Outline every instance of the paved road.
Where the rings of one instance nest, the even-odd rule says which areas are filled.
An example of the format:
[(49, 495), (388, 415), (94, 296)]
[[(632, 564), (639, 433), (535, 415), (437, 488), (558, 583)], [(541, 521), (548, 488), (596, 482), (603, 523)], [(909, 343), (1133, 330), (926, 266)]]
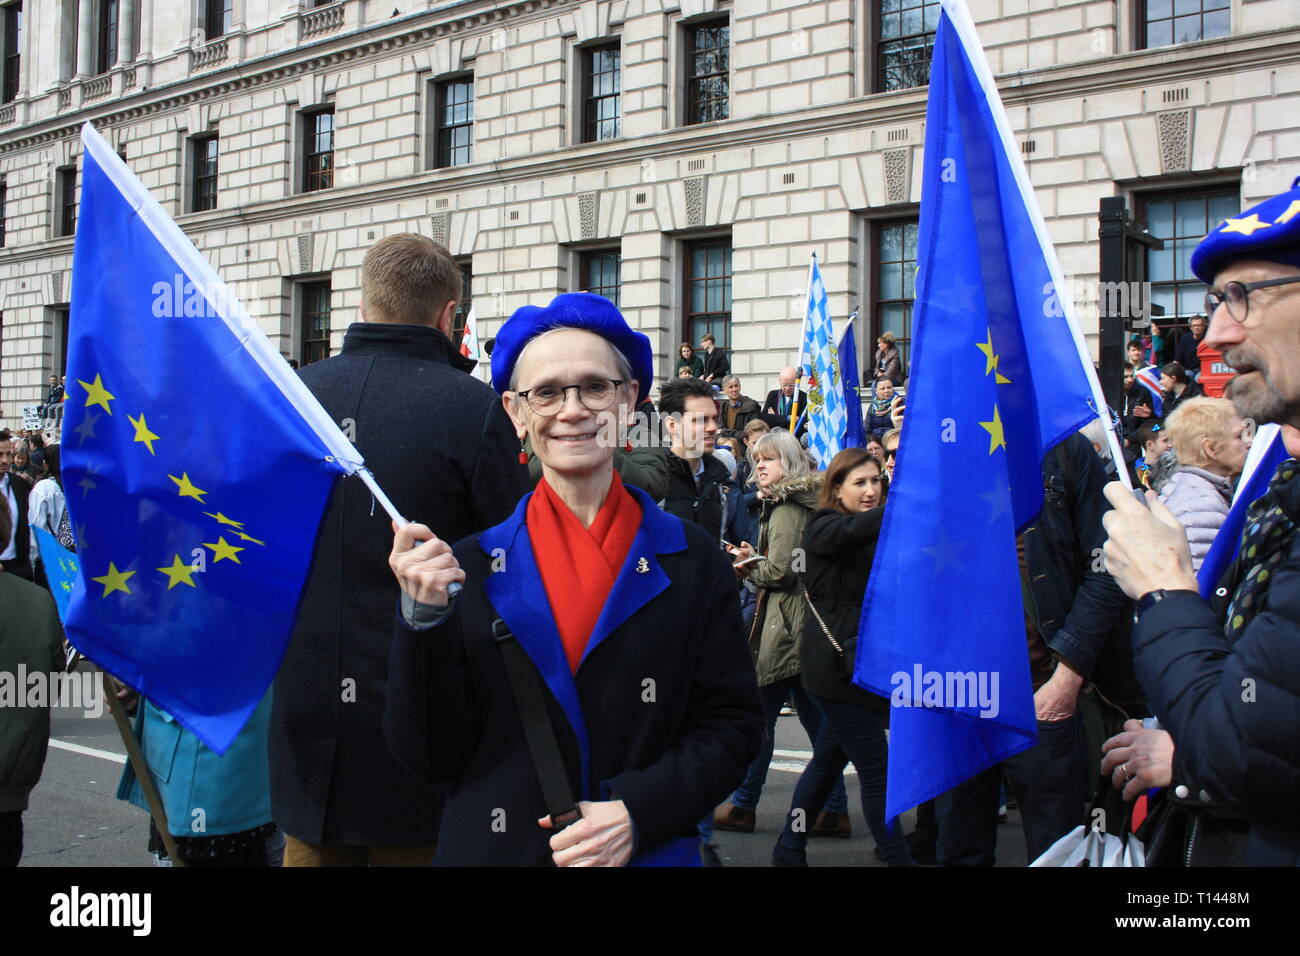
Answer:
[[(33, 792), (29, 809), (24, 815), (25, 851), (21, 866), (149, 866), (153, 861), (146, 848), (148, 830), (147, 813), (115, 797), (125, 755), (114, 723), (106, 709), (100, 717), (87, 717), (78, 709), (59, 708), (52, 714), (52, 744), (41, 781)], [(758, 826), (753, 834), (719, 833), (716, 839), (726, 866), (769, 866), (771, 849), (779, 833), (798, 778), (812, 748), (796, 717), (783, 717), (778, 721), (777, 751), (758, 812)], [(851, 839), (811, 839), (808, 857), (811, 866), (882, 866), (873, 856), (874, 844), (864, 823), (855, 775), (847, 778), (853, 829)], [(1017, 814), (1013, 809), (1008, 825), (999, 827), (998, 865), (1022, 866), (1026, 863), (1023, 838)], [(908, 831), (915, 819), (910, 812), (903, 818)]]

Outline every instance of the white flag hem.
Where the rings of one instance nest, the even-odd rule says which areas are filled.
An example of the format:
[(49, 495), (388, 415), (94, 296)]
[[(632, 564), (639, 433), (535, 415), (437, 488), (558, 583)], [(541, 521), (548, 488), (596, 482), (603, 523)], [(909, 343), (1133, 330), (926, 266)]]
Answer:
[(1076, 321), (1073, 301), (1068, 294), (1054, 246), (1050, 238), (1018, 145), (1011, 130), (1003, 104), (965, 0), (940, 0), (942, 8), (949, 15), (983, 90), (1007, 157), (1049, 271), (1055, 292), (1091, 390), (1094, 408), (1105, 426), (1119, 478), (1130, 490), (1132, 486), (1127, 470), (1121, 467), (1124, 459), (1118, 439), (1115, 435), (1091, 354)]
[(209, 263), (94, 127), (87, 121), (81, 131), (83, 145), (163, 247), (175, 260), (187, 279), (199, 289), (222, 321), (323, 443), (330, 454), (348, 474), (353, 474), (365, 463), (363, 458), (271, 343), (265, 334)]

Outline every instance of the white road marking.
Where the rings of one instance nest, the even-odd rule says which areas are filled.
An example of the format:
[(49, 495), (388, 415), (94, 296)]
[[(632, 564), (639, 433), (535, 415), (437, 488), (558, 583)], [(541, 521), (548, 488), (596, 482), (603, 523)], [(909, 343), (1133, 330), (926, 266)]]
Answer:
[[(774, 749), (773, 759), (769, 766), (770, 770), (802, 774), (812, 756), (811, 751)], [(843, 771), (845, 775), (856, 775), (856, 770), (850, 762)]]
[(93, 748), (73, 743), (50, 738), (49, 743), (51, 747), (115, 762), (121, 764), (126, 763), (127, 757), (123, 754)]

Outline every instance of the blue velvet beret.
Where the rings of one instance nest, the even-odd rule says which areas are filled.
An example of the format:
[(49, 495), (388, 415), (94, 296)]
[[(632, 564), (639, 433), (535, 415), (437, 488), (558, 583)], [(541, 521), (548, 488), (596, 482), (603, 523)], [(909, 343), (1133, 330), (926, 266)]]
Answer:
[(592, 332), (606, 339), (626, 357), (639, 387), (638, 404), (648, 398), (653, 376), (653, 351), (648, 337), (630, 327), (616, 306), (606, 298), (590, 293), (567, 293), (555, 297), (546, 307), (524, 306), (516, 310), (498, 331), (491, 358), (492, 385), (500, 394), (507, 390), (516, 362), (527, 344), (538, 335), (555, 328), (575, 328)]
[(1226, 220), (1213, 229), (1196, 248), (1191, 259), (1191, 268), (1195, 275), (1207, 284), (1212, 284), (1217, 274), (1234, 260), (1255, 259), (1292, 265), (1300, 268), (1300, 177), (1296, 178), (1289, 190), (1266, 200)]

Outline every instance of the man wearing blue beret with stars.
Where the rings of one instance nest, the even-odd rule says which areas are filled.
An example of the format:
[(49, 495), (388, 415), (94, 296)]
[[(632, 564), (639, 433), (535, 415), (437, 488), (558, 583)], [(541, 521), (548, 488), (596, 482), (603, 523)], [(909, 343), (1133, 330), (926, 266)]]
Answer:
[[(1106, 488), (1114, 509), (1106, 517), (1106, 565), (1122, 589), (1139, 603), (1133, 641), (1135, 669), (1154, 711), (1173, 739), (1173, 757), (1155, 758), (1135, 729), (1110, 741), (1106, 765), (1114, 768), (1115, 785), (1170, 785), (1176, 798), (1243, 821), (1244, 845), (1216, 862), (1294, 866), (1300, 863), (1300, 532), (1300, 462), (1291, 457), (1279, 466), (1268, 490), (1249, 510), (1237, 560), (1220, 581), (1211, 603), (1200, 598), (1182, 527), (1150, 491), (1145, 506), (1117, 483)], [(1202, 241), (1191, 258), (1192, 270), (1207, 285), (1208, 342), (1237, 373), (1225, 392), (1244, 419), (1300, 426), (1300, 180), (1291, 189), (1223, 221)], [(1196, 825), (1185, 840), (1189, 859), (1196, 860)], [(1198, 823), (1210, 818), (1192, 813)]]

